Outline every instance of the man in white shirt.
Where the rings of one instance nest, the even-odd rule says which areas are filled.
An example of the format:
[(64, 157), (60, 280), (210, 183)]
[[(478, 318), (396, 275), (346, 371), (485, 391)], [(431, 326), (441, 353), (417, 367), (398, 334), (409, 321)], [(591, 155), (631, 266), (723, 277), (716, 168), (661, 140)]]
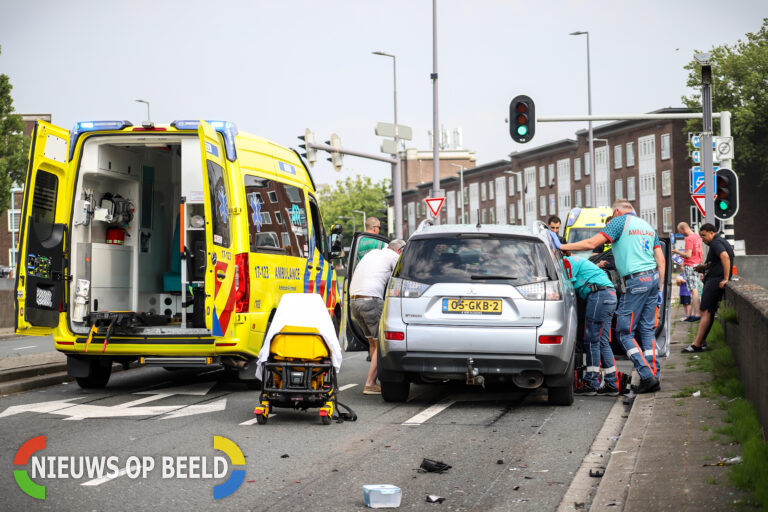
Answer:
[(386, 248), (370, 250), (356, 266), (349, 286), (351, 317), (363, 332), (373, 350), (368, 374), (364, 389), (364, 394), (381, 394), (381, 387), (376, 384), (377, 374), (377, 350), (378, 328), (383, 309), (384, 297), (388, 282), (405, 244), (402, 239), (394, 239)]

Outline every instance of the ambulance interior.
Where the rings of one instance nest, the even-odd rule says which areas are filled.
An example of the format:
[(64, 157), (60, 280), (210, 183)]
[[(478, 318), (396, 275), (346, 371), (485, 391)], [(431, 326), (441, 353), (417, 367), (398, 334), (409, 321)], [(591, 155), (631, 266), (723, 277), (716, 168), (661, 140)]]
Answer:
[[(129, 321), (118, 325), (123, 328), (128, 324), (132, 333), (148, 335), (207, 335), (204, 320), (204, 283), (206, 259), (204, 205), (204, 189), (199, 139), (195, 136), (111, 136), (89, 138), (84, 143), (74, 198), (70, 264), (73, 275), (70, 298), (70, 326), (75, 333), (87, 334), (95, 320), (110, 312), (128, 312)], [(180, 246), (183, 234), (185, 259), (181, 258)], [(184, 197), (184, 220), (180, 223), (182, 198)]]

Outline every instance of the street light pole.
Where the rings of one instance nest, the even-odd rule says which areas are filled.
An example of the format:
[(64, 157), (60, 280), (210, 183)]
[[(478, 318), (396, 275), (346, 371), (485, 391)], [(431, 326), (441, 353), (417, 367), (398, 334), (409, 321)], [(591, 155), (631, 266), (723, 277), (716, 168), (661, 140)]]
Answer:
[(146, 100), (140, 99), (136, 99), (135, 102), (145, 103), (147, 107), (147, 121), (151, 121), (150, 108), (150, 102)]
[(355, 213), (361, 213), (363, 216), (363, 228), (365, 231), (366, 227), (366, 214), (364, 211), (360, 210), (352, 210), (354, 214)]
[[(588, 120), (588, 134), (590, 161), (590, 170), (591, 204), (596, 206), (596, 193), (594, 179), (595, 170), (594, 147), (592, 121)], [(587, 58), (588, 92), (588, 113), (591, 117), (592, 112), (591, 89), (590, 49), (589, 36), (589, 31), (577, 31), (569, 34), (575, 36), (582, 35), (586, 35), (587, 47)]]
[(460, 168), (459, 172), (460, 176), (460, 197), (461, 215), (462, 221), (461, 219), (461, 224), (465, 224), (465, 217), (464, 194), (464, 185), (463, 178), (464, 166), (459, 164), (451, 163), (451, 165)]
[(391, 57), (393, 61), (394, 95), (394, 132), (395, 158), (396, 162), (392, 166), (392, 184), (394, 200), (394, 212), (395, 236), (398, 240), (403, 238), (402, 205), (402, 187), (400, 166), (399, 145), (398, 119), (397, 96), (396, 61), (395, 55), (375, 50), (372, 54), (382, 56)]

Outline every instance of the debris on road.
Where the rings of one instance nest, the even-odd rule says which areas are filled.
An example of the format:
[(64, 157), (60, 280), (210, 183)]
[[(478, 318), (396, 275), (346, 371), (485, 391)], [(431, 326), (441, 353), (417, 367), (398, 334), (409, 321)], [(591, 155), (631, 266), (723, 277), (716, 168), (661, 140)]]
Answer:
[(427, 495), (426, 498), (426, 502), (429, 503), (438, 503), (442, 504), (443, 500), (444, 502), (446, 498), (435, 495)]
[(364, 494), (364, 505), (370, 508), (396, 508), (400, 506), (402, 496), (401, 489), (395, 485), (387, 484), (370, 484), (362, 486)]
[(501, 465), (505, 463), (504, 462), (503, 459), (498, 459), (497, 462), (497, 464)]
[(717, 463), (706, 463), (702, 466), (725, 466), (737, 464), (742, 464), (743, 460), (741, 456), (737, 456), (730, 458), (724, 457), (720, 457)]
[(589, 474), (590, 477), (598, 478), (602, 478), (603, 477), (605, 473), (605, 469), (596, 469), (594, 470), (590, 469)]
[(699, 397), (701, 396), (701, 392), (702, 391), (698, 390), (691, 395), (694, 397)]
[(418, 471), (421, 473), (442, 473), (453, 467), (449, 465), (442, 462), (424, 458), (422, 461)]

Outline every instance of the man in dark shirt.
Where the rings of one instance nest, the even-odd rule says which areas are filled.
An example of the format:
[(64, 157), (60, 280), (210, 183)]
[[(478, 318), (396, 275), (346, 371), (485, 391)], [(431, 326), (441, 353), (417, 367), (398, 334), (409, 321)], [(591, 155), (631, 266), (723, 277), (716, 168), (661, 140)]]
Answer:
[(703, 242), (709, 246), (709, 250), (706, 262), (694, 268), (699, 272), (706, 271), (704, 279), (701, 301), (701, 319), (696, 336), (692, 344), (682, 349), (683, 353), (702, 352), (702, 345), (708, 334), (720, 302), (722, 298), (725, 285), (730, 278), (734, 255), (730, 244), (719, 236), (714, 225), (707, 223), (700, 226), (700, 234)]

